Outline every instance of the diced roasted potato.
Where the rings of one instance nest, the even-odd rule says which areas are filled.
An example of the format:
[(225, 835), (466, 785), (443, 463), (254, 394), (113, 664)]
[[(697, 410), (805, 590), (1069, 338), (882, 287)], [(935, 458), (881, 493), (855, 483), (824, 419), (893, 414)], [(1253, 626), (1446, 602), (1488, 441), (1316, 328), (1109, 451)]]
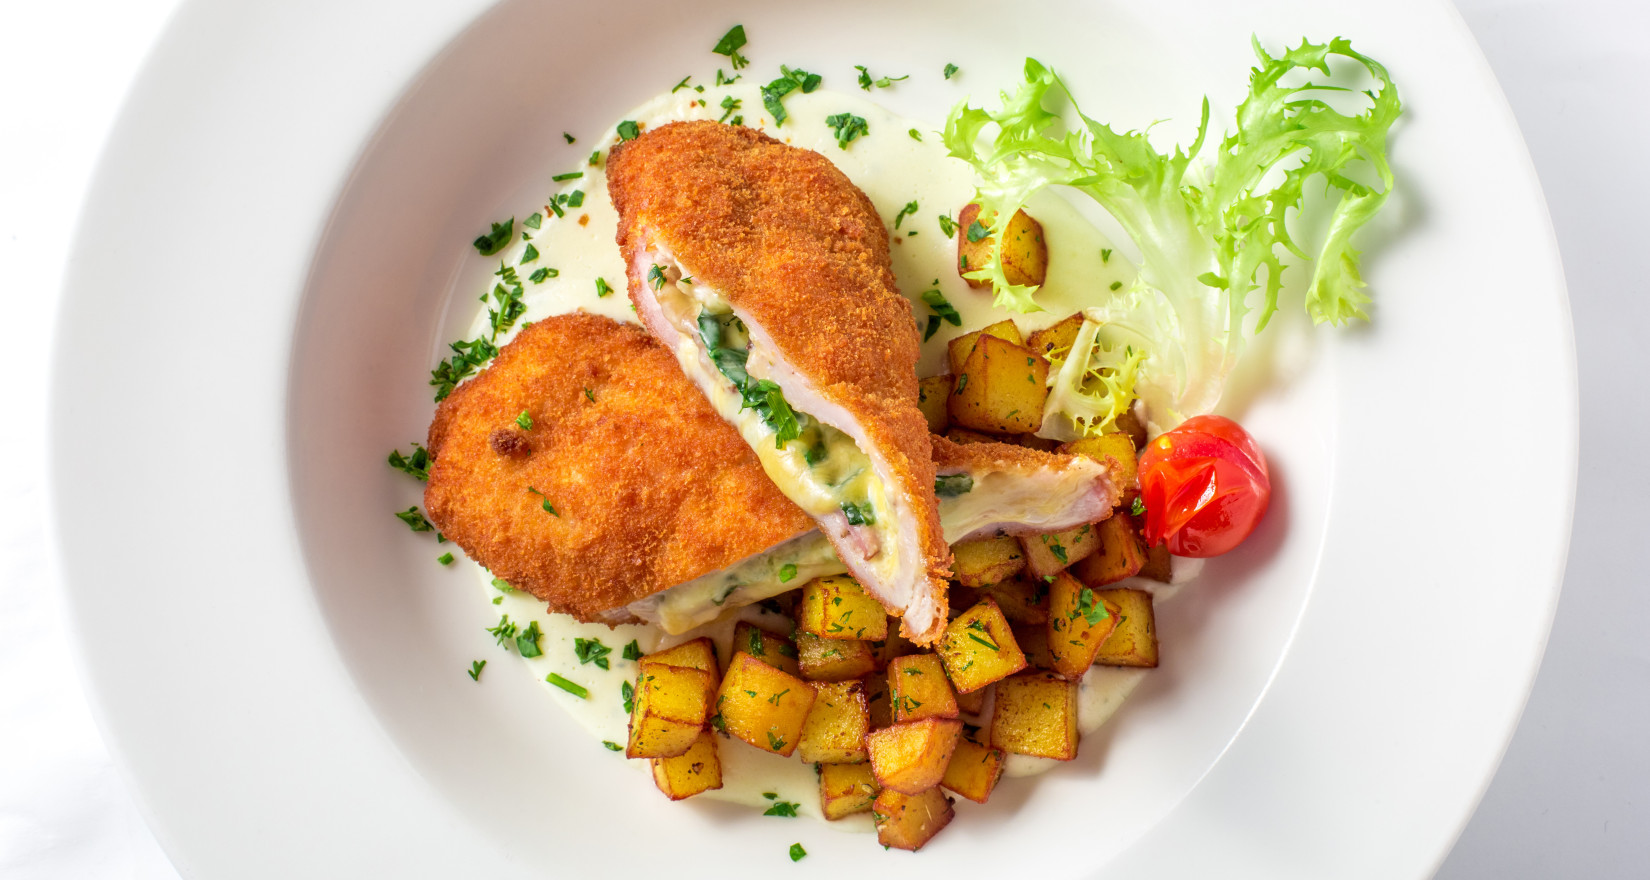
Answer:
[(1047, 621), (1048, 611), (1047, 594), (1042, 579), (1032, 580), (1021, 578), (1014, 578), (993, 584), (985, 589), (984, 593), (995, 601), (1004, 615), (1012, 623), (1039, 624)]
[(1085, 455), (1102, 462), (1109, 456), (1117, 461), (1116, 469), (1113, 473), (1115, 482), (1123, 492), (1125, 510), (1138, 492), (1137, 463), (1135, 444), (1129, 433), (1113, 432), (1091, 437), (1087, 437), (1067, 443), (1060, 451)]
[(771, 666), (744, 652), (737, 652), (724, 678), (717, 698), (716, 709), (721, 719), (720, 729), (758, 748), (788, 757), (796, 750), (802, 730), (815, 699), (815, 691), (807, 682)]
[(874, 801), (881, 790), (868, 763), (850, 764), (826, 764), (819, 765), (819, 773), (822, 809), (827, 820), (838, 820), (847, 816), (871, 810)]
[(744, 652), (774, 667), (793, 675), (800, 675), (797, 648), (789, 639), (744, 621), (736, 623), (731, 651)]
[(1163, 583), (1172, 583), (1172, 558), (1165, 543), (1147, 547), (1145, 561), (1137, 574), (1142, 577)]
[(716, 735), (708, 730), (702, 730), (686, 752), (679, 756), (653, 759), (651, 763), (653, 778), (659, 790), (672, 800), (679, 800), (722, 787), (722, 776)]
[(872, 730), (881, 729), (892, 725), (892, 710), (885, 676), (875, 675), (863, 679), (863, 690), (866, 695), (870, 725)]
[(956, 387), (948, 401), (950, 418), (955, 425), (974, 430), (1007, 434), (1033, 433), (1041, 426), (1043, 410), (1048, 390), (1046, 386), (1048, 363), (1028, 349), (992, 336), (982, 336), (957, 375)]
[(1115, 422), (1118, 431), (1130, 436), (1137, 450), (1143, 449), (1146, 444), (1148, 437), (1146, 428), (1131, 408), (1118, 416)]
[(937, 650), (954, 687), (960, 694), (974, 691), (1025, 668), (1026, 660), (1014, 637), (1006, 618), (993, 600), (988, 597), (952, 620), (940, 640)]
[(1019, 538), (1027, 559), (1027, 571), (1031, 577), (1042, 579), (1054, 575), (1096, 552), (1100, 546), (1100, 535), (1093, 524), (1083, 524), (1060, 532), (1038, 535), (1024, 535)]
[(1025, 559), (1018, 540), (1012, 537), (999, 537), (962, 541), (952, 546), (954, 579), (965, 587), (982, 587), (1008, 580), (1025, 568)]
[(1067, 680), (1054, 673), (1031, 671), (1013, 676), (997, 683), (990, 739), (992, 745), (1011, 753), (1067, 760), (1076, 757), (1079, 735), (1077, 724), (1077, 682)]
[(1004, 438), (952, 426), (945, 434), (945, 438), (960, 445), (980, 443), (1002, 443)]
[(954, 815), (953, 802), (936, 786), (912, 797), (886, 788), (877, 796), (871, 808), (879, 842), (884, 846), (912, 851), (918, 850), (949, 823)]
[(1118, 607), (1067, 573), (1061, 573), (1050, 585), (1050, 607), (1048, 627), (1048, 644), (1054, 659), (1054, 670), (1070, 678), (1080, 677), (1094, 662), (1101, 646), (1116, 628), (1120, 614)]
[(990, 691), (990, 685), (967, 693), (957, 693), (957, 700), (959, 712), (965, 715), (978, 716), (983, 712), (987, 695)]
[[(899, 619), (889, 619), (887, 626), (887, 637), (881, 640), (871, 641), (870, 646), (878, 669), (885, 668), (887, 664), (895, 658), (907, 654), (920, 652), (922, 650), (899, 633)], [(954, 592), (950, 595), (955, 596)]]
[(870, 729), (867, 702), (860, 681), (814, 683), (816, 698), (803, 726), (798, 753), (802, 761), (812, 763), (859, 763), (867, 760), (864, 740)]
[(1014, 635), (1027, 660), (1027, 669), (1044, 670), (1053, 671), (1054, 658), (1049, 648), (1048, 627), (1045, 620), (1043, 624), (1018, 626), (1014, 627)]
[(1086, 585), (1093, 587), (1105, 586), (1135, 575), (1142, 569), (1146, 558), (1145, 549), (1128, 516), (1120, 512), (1097, 524), (1100, 547), (1096, 552), (1076, 564), (1071, 572)]
[(947, 677), (940, 658), (933, 653), (919, 653), (896, 658), (887, 667), (887, 682), (893, 721), (897, 723), (931, 717), (954, 718), (960, 713), (955, 693)]
[(1096, 592), (1109, 605), (1118, 608), (1118, 624), (1102, 646), (1094, 661), (1101, 665), (1155, 668), (1159, 664), (1152, 595), (1145, 591), (1129, 589), (1113, 589)]
[(701, 669), (712, 674), (714, 680), (719, 682), (720, 670), (713, 641), (708, 637), (702, 636), (676, 646), (645, 655), (646, 659), (672, 666)]
[(1005, 753), (1000, 749), (976, 743), (966, 738), (959, 741), (941, 783), (943, 787), (965, 798), (980, 803), (986, 803), (1004, 767)]
[(930, 432), (934, 434), (944, 434), (949, 425), (947, 400), (953, 390), (954, 382), (952, 375), (947, 374), (919, 380), (919, 408), (927, 419)]
[(626, 756), (632, 758), (661, 758), (678, 756), (686, 752), (697, 737), (710, 713), (711, 696), (715, 693), (715, 683), (711, 673), (701, 669), (671, 666), (644, 657), (639, 663), (634, 690)]
[[(1005, 232), (1001, 256), (1006, 278), (1013, 285), (1042, 285), (1046, 275), (1048, 252), (1041, 225), (1020, 209), (1010, 219)], [(963, 276), (987, 264), (994, 244), (994, 237), (983, 235), (982, 228), (989, 227), (992, 218), (980, 216), (980, 206), (971, 203), (962, 209), (958, 218), (958, 273)], [(988, 282), (967, 279), (970, 286), (981, 288), (988, 286)], [(978, 221), (981, 228), (973, 227)]]
[(926, 718), (921, 720), (899, 723), (870, 733), (865, 739), (872, 769), (879, 784), (884, 788), (907, 794), (916, 794), (939, 784), (961, 734), (962, 722), (956, 719)]
[(1050, 359), (1051, 354), (1058, 355), (1063, 359), (1078, 335), (1084, 320), (1084, 315), (1080, 311), (1047, 328), (1033, 332), (1027, 339), (1026, 345), (1045, 359)]
[(1024, 338), (1012, 320), (1006, 319), (955, 338), (948, 343), (948, 356), (954, 386), (956, 375), (960, 373), (965, 362), (974, 351), (980, 339), (985, 336), (992, 336), (1017, 345), (1024, 345)]
[(888, 633), (888, 615), (881, 603), (867, 593), (855, 579), (846, 574), (815, 578), (803, 586), (799, 604), (799, 630), (829, 640), (884, 640)]
[(810, 633), (800, 631), (795, 635), (802, 677), (812, 681), (839, 682), (866, 676), (877, 669), (877, 656), (869, 641), (846, 639), (823, 639)]

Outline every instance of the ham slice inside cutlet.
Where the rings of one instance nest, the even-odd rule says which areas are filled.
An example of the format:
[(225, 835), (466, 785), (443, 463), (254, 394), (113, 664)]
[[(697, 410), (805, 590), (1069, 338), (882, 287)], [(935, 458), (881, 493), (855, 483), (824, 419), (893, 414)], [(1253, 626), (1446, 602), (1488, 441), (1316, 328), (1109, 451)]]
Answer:
[(936, 507), (931, 441), (918, 402), (915, 369), (921, 341), (910, 303), (898, 294), (890, 267), (886, 229), (867, 198), (822, 155), (782, 144), (751, 129), (704, 121), (667, 124), (615, 148), (608, 161), (609, 192), (619, 215), (618, 241), (627, 266), (630, 296), (646, 328), (664, 344), (716, 411), (739, 431), (779, 490), (816, 522), (850, 572), (893, 614), (902, 616), (904, 635), (918, 644), (932, 644), (947, 623), (946, 579), (951, 561)]

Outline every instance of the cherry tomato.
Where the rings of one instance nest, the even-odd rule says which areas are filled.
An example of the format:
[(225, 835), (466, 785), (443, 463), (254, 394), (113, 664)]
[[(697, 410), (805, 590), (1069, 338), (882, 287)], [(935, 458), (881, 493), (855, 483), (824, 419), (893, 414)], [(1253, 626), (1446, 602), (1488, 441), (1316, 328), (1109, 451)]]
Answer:
[(1254, 439), (1237, 423), (1221, 416), (1203, 415), (1192, 418), (1149, 442), (1139, 458), (1138, 477), (1145, 510), (1144, 536), (1149, 545), (1167, 544), (1170, 554), (1191, 557), (1212, 557), (1231, 551), (1251, 533), (1267, 510), (1271, 491), (1266, 461)]

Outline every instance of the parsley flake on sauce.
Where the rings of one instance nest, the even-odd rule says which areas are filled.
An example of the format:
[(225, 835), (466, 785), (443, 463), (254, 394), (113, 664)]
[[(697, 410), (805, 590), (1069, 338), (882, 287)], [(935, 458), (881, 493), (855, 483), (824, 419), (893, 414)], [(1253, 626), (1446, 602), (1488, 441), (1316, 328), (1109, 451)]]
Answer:
[(605, 297), (614, 293), (613, 289), (604, 278), (597, 277), (595, 284), (596, 290), (598, 297)]
[(947, 80), (951, 79), (959, 70), (958, 66), (948, 62), (943, 69), (943, 77)]
[(858, 83), (862, 89), (869, 92), (874, 88), (889, 88), (896, 82), (908, 79), (910, 75), (895, 77), (884, 76), (873, 80), (866, 66), (855, 65), (855, 69), (859, 71)]
[(611, 648), (607, 647), (598, 639), (575, 638), (575, 654), (581, 665), (592, 664), (603, 670), (607, 670), (611, 667), (608, 656), (611, 652)]
[(747, 45), (747, 37), (742, 24), (737, 24), (725, 33), (712, 50), (713, 54), (721, 55), (729, 58), (732, 67), (736, 70), (742, 69), (749, 64), (749, 60), (737, 51)]
[(473, 241), (473, 245), (481, 255), (490, 256), (495, 254), (513, 240), (515, 218), (511, 217), (506, 223), (492, 223), (490, 232), (478, 237)]
[(794, 863), (809, 855), (799, 842), (792, 844), (789, 850), (790, 858)]
[(760, 91), (765, 107), (774, 118), (776, 127), (780, 127), (789, 116), (780, 99), (799, 88), (804, 94), (810, 93), (819, 87), (823, 77), (798, 69), (794, 70), (781, 65), (782, 76), (761, 87)]
[(582, 699), (588, 699), (589, 693), (588, 689), (555, 673), (550, 673), (546, 678), (547, 682), (554, 685), (571, 694)]
[(616, 131), (621, 141), (626, 141), (633, 140), (639, 136), (639, 128), (637, 123), (632, 120), (624, 120), (617, 125)]
[(848, 113), (843, 113), (827, 117), (826, 124), (834, 129), (839, 148), (845, 150), (852, 141), (863, 135), (868, 135), (868, 122), (862, 117)]

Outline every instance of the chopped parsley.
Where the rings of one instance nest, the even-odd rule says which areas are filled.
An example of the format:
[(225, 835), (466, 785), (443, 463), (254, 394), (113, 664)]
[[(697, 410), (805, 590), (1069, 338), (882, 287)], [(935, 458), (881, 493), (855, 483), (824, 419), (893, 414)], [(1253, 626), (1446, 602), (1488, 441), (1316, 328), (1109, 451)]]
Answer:
[(437, 558), (438, 563), (444, 566), (449, 566), (454, 561), (455, 557), (450, 551)]
[(632, 120), (623, 120), (616, 127), (616, 132), (621, 141), (629, 141), (634, 139), (639, 136), (639, 129), (637, 123)]
[(624, 681), (621, 687), (621, 695), (624, 711), (628, 714), (633, 712), (634, 696), (634, 689), (632, 685), (629, 681)]
[(796, 578), (798, 571), (797, 566), (792, 563), (787, 563), (781, 567), (778, 573), (778, 578), (781, 583), (787, 583)]
[(780, 126), (789, 117), (781, 99), (795, 90), (799, 89), (805, 94), (810, 93), (819, 87), (823, 77), (798, 69), (794, 70), (781, 65), (782, 76), (761, 87), (760, 92), (765, 108), (774, 118), (776, 127)]
[(596, 290), (598, 297), (605, 297), (614, 293), (613, 289), (604, 278), (598, 277), (595, 283)]
[(786, 744), (783, 738), (777, 737), (771, 730), (766, 733), (769, 744), (772, 750), (776, 752), (784, 748)]
[(1138, 517), (1144, 515), (1146, 510), (1142, 497), (1137, 495), (1133, 500), (1131, 507), (1131, 514)]
[(748, 60), (737, 51), (746, 45), (747, 40), (743, 25), (739, 24), (732, 27), (718, 42), (712, 50), (713, 54), (721, 55), (729, 58), (732, 67), (736, 70), (742, 69), (749, 64)]
[(515, 588), (502, 578), (494, 577), (491, 582), (492, 586), (504, 593), (516, 593)]
[(797, 810), (798, 804), (785, 801), (776, 801), (762, 814), (765, 816), (774, 816), (794, 818), (798, 816)]
[(601, 153), (599, 150), (592, 152), (586, 163), (592, 167), (598, 167), (601, 163)]
[(519, 627), (509, 619), (508, 614), (503, 614), (498, 624), (485, 630), (490, 634), (494, 635), (498, 645), (507, 646), (508, 640), (516, 638), (519, 632)]
[(530, 274), (529, 280), (536, 284), (541, 283), (548, 278), (558, 277), (559, 270), (548, 267), (540, 267)]
[[(728, 122), (730, 117), (742, 107), (742, 101), (729, 95), (724, 97), (720, 105), (724, 110), (723, 115), (719, 118), (718, 122)], [(740, 125), (744, 122), (742, 116), (733, 117), (732, 125)]]
[(528, 411), (524, 409), (514, 420), (517, 425), (524, 430), (531, 430), (533, 425), (533, 421)]
[(1081, 615), (1089, 626), (1096, 626), (1110, 615), (1104, 605), (1103, 601), (1098, 601), (1092, 589), (1085, 587), (1080, 592), (1078, 605), (1076, 610), (1071, 616)]
[[(940, 320), (958, 327), (962, 324), (960, 314), (937, 287), (931, 289), (923, 291), (920, 295), (921, 300), (932, 310), (933, 316), (929, 322), (929, 328), (926, 336), (930, 338), (938, 330)], [(934, 284), (939, 283), (936, 278)]]
[[(727, 78), (723, 71), (718, 69), (716, 73), (716, 80), (714, 84), (718, 86), (735, 84), (743, 75), (736, 75), (731, 78)], [(702, 91), (702, 88), (698, 88), (697, 91)]]
[(611, 648), (607, 647), (598, 639), (575, 638), (575, 654), (581, 665), (592, 663), (602, 670), (607, 670), (611, 667), (608, 656), (611, 652)]
[(908, 135), (914, 140), (921, 142), (922, 138), (920, 132), (915, 128), (913, 128), (908, 130)]
[(536, 247), (529, 243), (524, 250), (521, 258), (518, 262), (518, 266), (538, 259), (540, 254)]
[(835, 132), (835, 136), (840, 149), (846, 149), (851, 142), (863, 135), (868, 135), (868, 122), (862, 117), (848, 113), (843, 113), (827, 117), (825, 121)]
[(413, 450), (410, 454), (404, 455), (398, 450), (392, 450), (387, 459), (389, 466), (421, 481), (428, 481), (429, 454), (423, 446), (415, 442), (412, 444)]
[(473, 241), (473, 245), (481, 255), (490, 256), (495, 254), (513, 240), (515, 219), (513, 215), (506, 223), (492, 223), (490, 232), (478, 237)]
[(789, 854), (792, 861), (796, 862), (807, 856), (807, 852), (799, 842), (791, 845), (789, 850)]
[(649, 284), (653, 290), (660, 291), (667, 281), (662, 265), (654, 264), (649, 270), (646, 277)]
[(971, 476), (965, 473), (941, 475), (936, 477), (935, 486), (935, 495), (944, 498), (954, 498), (972, 491), (974, 482)]
[(604, 740), (602, 745), (609, 750), (615, 752), (623, 751), (623, 747), (616, 743)]
[(859, 70), (858, 83), (863, 90), (871, 91), (873, 87), (880, 88), (888, 88), (896, 82), (908, 79), (910, 75), (895, 77), (884, 77), (873, 79), (866, 66), (855, 65), (855, 69)]
[(957, 223), (947, 214), (943, 214), (938, 216), (938, 221), (943, 235), (950, 238), (955, 236), (957, 229)]
[(970, 243), (974, 243), (986, 238), (989, 236), (989, 230), (976, 219), (969, 224), (966, 234), (967, 239)]
[(517, 649), (521, 656), (527, 658), (540, 656), (542, 653), (539, 643), (543, 635), (537, 622), (532, 620), (526, 629), (521, 632), (516, 638)]
[(560, 516), (559, 512), (553, 505), (548, 498), (546, 494), (529, 485), (528, 492), (541, 497), (541, 505), (543, 510), (559, 518)]
[(1113, 250), (1108, 248), (1101, 250), (1102, 263), (1109, 263), (1109, 259)]
[(852, 502), (844, 502), (840, 505), (850, 525), (873, 525), (877, 522), (874, 511), (869, 502), (862, 504), (856, 504)]
[(467, 673), (471, 677), (473, 681), (479, 681), (479, 676), (487, 664), (486, 660), (472, 661), (471, 666)]
[(435, 401), (440, 402), (450, 395), (462, 381), (475, 373), (479, 366), (498, 354), (496, 346), (489, 339), (479, 338), (474, 340), (453, 342), (450, 347), (454, 353), (452, 357), (441, 362), (431, 373), (430, 385), (436, 388)]
[(412, 532), (427, 532), (434, 531), (434, 527), (414, 505), (405, 511), (395, 513), (394, 515), (408, 526)]
[(641, 659), (642, 655), (638, 641), (633, 639), (623, 648), (622, 655), (623, 659), (633, 661)]
[(593, 391), (588, 387), (583, 387), (583, 393), (587, 400), (588, 401), (594, 403), (595, 401), (595, 397)]
[(1122, 286), (1122, 281), (1114, 281), (1109, 285), (1109, 289), (1113, 291), (1119, 290)]
[(552, 684), (573, 695), (582, 699), (588, 699), (589, 693), (588, 689), (561, 676), (552, 672), (545, 679), (548, 683)]
[(947, 63), (943, 70), (943, 77), (947, 80), (951, 79), (959, 70), (958, 66), (952, 63)]
[(552, 182), (562, 182), (570, 180), (579, 179), (583, 177), (583, 171), (573, 171), (552, 176)]
[(917, 201), (913, 200), (905, 204), (900, 211), (896, 214), (895, 229), (899, 229), (904, 218), (909, 215), (913, 215), (919, 210), (919, 205)]
[(1059, 541), (1057, 536), (1044, 534), (1040, 537), (1042, 542), (1058, 560), (1063, 565), (1068, 564), (1068, 555), (1066, 547)]
[(684, 77), (681, 81), (672, 88), (671, 93), (673, 94), (678, 91), (685, 88), (689, 88), (689, 82), (691, 79), (691, 75)]

